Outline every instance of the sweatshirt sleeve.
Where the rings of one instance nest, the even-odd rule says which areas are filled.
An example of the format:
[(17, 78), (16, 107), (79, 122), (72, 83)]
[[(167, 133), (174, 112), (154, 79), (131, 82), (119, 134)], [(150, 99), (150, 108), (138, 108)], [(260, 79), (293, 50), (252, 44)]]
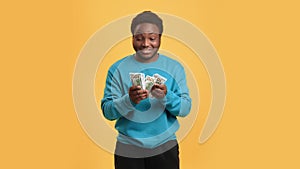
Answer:
[(186, 76), (184, 70), (184, 68), (180, 66), (178, 70), (174, 76), (175, 78), (175, 83), (177, 83), (177, 84), (174, 90), (171, 90), (167, 89), (167, 93), (165, 97), (162, 100), (163, 104), (166, 106), (166, 110), (170, 113), (175, 116), (185, 117), (186, 116), (190, 113), (191, 107), (191, 99), (189, 95), (189, 91), (186, 82)]
[(131, 103), (128, 93), (125, 94), (121, 92), (122, 90), (121, 83), (122, 83), (121, 79), (118, 79), (119, 76), (111, 67), (108, 72), (106, 80), (106, 84), (104, 92), (104, 96), (102, 100), (101, 101), (101, 107), (104, 117), (109, 120), (115, 120), (123, 116), (125, 116), (130, 112), (134, 110), (134, 108)]

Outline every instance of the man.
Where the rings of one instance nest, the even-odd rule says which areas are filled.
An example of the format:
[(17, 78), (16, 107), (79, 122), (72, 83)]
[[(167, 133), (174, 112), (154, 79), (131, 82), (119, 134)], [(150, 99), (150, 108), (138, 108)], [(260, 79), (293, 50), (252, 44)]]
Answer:
[(131, 22), (132, 42), (135, 54), (127, 56), (113, 64), (108, 71), (103, 99), (101, 101), (101, 108), (106, 119), (111, 120), (116, 120), (115, 128), (117, 129), (118, 134), (115, 152), (115, 169), (179, 169), (179, 155), (177, 139), (175, 133), (179, 127), (177, 116), (183, 117), (189, 114), (191, 107), (191, 100), (187, 86), (184, 68), (180, 63), (166, 56), (162, 55), (158, 52), (160, 46), (163, 29), (163, 23), (160, 17), (150, 11), (144, 11), (136, 16)]

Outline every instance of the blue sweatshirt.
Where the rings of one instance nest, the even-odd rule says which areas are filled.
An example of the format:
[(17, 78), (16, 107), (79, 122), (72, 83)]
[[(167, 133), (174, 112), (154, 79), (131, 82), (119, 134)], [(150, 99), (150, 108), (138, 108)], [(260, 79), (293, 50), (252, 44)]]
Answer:
[[(118, 132), (117, 140), (120, 142), (145, 148), (154, 148), (171, 140), (176, 140), (175, 132), (179, 129), (179, 124), (176, 117), (179, 116), (183, 117), (189, 114), (191, 107), (191, 100), (187, 86), (185, 73), (184, 69), (180, 63), (170, 58), (160, 54), (158, 59), (154, 62), (148, 63), (142, 63), (135, 60), (134, 55), (128, 56), (118, 61), (111, 66), (108, 71), (104, 93), (104, 97), (101, 101), (102, 112), (106, 119), (111, 120), (116, 120), (115, 128)], [(132, 85), (130, 78), (129, 73), (144, 73), (146, 75), (152, 76), (157, 73), (167, 79), (165, 83), (167, 90), (167, 94), (163, 99), (149, 98), (142, 100), (139, 104), (135, 104), (130, 100), (128, 92), (129, 89)]]

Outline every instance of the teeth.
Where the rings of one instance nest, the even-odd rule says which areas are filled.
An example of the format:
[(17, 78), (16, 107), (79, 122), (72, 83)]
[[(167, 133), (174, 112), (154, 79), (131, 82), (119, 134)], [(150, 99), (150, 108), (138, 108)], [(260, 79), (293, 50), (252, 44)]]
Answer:
[(141, 53), (146, 54), (150, 54), (152, 52), (150, 51), (141, 51)]

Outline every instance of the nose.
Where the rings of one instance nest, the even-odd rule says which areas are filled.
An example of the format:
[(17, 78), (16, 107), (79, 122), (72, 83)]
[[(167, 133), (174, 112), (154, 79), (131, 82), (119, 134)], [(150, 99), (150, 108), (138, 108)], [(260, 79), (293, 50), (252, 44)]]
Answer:
[(150, 44), (149, 40), (146, 38), (143, 40), (142, 46), (144, 47), (148, 47)]

